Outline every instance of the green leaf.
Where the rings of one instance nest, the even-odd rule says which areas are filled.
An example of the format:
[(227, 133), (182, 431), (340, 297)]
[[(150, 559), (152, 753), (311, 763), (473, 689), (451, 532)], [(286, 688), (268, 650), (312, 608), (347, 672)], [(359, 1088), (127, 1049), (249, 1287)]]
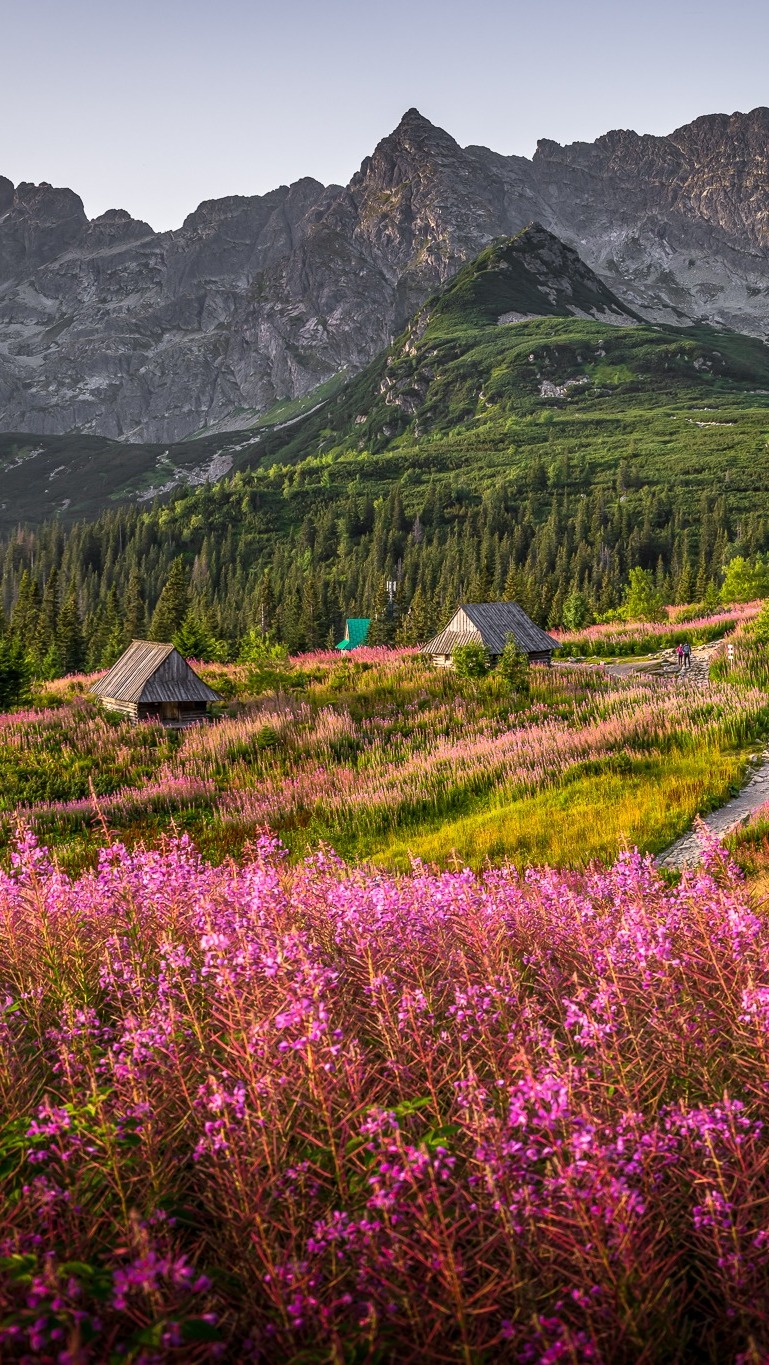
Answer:
[(61, 1263), (58, 1268), (60, 1274), (63, 1274), (77, 1277), (90, 1278), (99, 1273), (98, 1268), (83, 1262), (74, 1260)]
[(142, 1139), (137, 1133), (124, 1133), (116, 1136), (116, 1142), (123, 1147), (138, 1147), (142, 1145)]
[(16, 1253), (0, 1258), (0, 1271), (6, 1271), (14, 1281), (18, 1281), (37, 1266), (37, 1257), (33, 1254), (24, 1254)]
[(440, 1147), (448, 1150), (451, 1138), (459, 1131), (458, 1125), (453, 1124), (439, 1126), (430, 1130), (422, 1137), (421, 1142), (431, 1154)]
[(168, 1324), (165, 1320), (159, 1320), (136, 1333), (132, 1340), (132, 1344), (147, 1346), (161, 1346), (163, 1334)]
[(392, 1110), (392, 1111), (398, 1119), (406, 1117), (427, 1107), (433, 1102), (430, 1096), (425, 1096), (403, 1101)]

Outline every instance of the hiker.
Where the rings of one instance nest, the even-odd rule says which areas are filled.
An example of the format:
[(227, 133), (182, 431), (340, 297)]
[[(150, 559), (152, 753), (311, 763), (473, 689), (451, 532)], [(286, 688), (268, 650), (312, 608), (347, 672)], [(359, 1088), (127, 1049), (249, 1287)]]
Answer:
[(678, 661), (679, 671), (683, 668), (683, 645), (679, 642), (676, 652)]
[(685, 641), (682, 646), (683, 662), (683, 667), (684, 671), (690, 669), (691, 665), (691, 644), (687, 641)]

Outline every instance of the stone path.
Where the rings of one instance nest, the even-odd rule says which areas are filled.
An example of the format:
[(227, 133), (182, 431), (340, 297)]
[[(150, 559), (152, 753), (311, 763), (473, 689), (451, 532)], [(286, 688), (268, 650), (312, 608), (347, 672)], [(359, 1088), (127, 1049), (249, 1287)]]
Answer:
[(696, 866), (702, 855), (702, 841), (699, 830), (703, 827), (711, 834), (723, 837), (747, 822), (756, 809), (769, 800), (769, 750), (753, 758), (757, 763), (752, 775), (740, 792), (719, 809), (703, 817), (701, 823), (682, 836), (655, 860), (660, 867), (680, 868)]
[[(657, 865), (677, 869), (695, 866), (700, 862), (702, 854), (702, 832), (724, 837), (749, 820), (758, 807), (769, 801), (769, 748), (764, 752), (752, 756), (753, 772), (739, 793), (717, 810), (707, 815), (656, 858)], [(658, 677), (679, 682), (683, 686), (708, 687), (710, 663), (723, 642), (716, 641), (693, 649), (690, 669), (683, 671), (680, 667), (675, 649), (669, 649), (643, 660), (629, 660), (603, 666), (606, 673), (618, 677)]]
[[(769, 800), (769, 748), (764, 753), (753, 755), (753, 772), (740, 792), (717, 810), (706, 816), (655, 859), (658, 865), (678, 869), (695, 866), (700, 862), (702, 854), (702, 834), (706, 831), (713, 835), (724, 837), (749, 820), (755, 810)], [(709, 680), (709, 666), (722, 641), (717, 641), (693, 649), (691, 669), (681, 671), (675, 649), (666, 650), (647, 660), (606, 666), (606, 671), (617, 676), (655, 676), (677, 681), (686, 686), (707, 687)]]
[(681, 669), (675, 649), (665, 650), (645, 660), (631, 660), (605, 665), (605, 672), (613, 676), (622, 677), (636, 676), (657, 677), (679, 681), (683, 684), (706, 686), (708, 682), (710, 664), (721, 643), (718, 641), (692, 649), (691, 667), (685, 671)]

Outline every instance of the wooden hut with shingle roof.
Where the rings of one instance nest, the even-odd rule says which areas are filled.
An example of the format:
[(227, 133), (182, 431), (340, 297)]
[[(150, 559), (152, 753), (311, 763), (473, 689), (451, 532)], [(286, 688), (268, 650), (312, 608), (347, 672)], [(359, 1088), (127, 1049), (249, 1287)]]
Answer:
[(512, 637), (521, 651), (527, 655), (530, 662), (550, 663), (558, 642), (533, 622), (517, 603), (504, 601), (500, 602), (460, 605), (444, 630), (423, 647), (423, 652), (429, 654), (437, 665), (446, 666), (451, 665), (453, 652), (458, 646), (473, 643), (482, 643), (493, 663), (502, 653), (508, 638)]
[(152, 719), (172, 728), (179, 728), (206, 720), (210, 703), (220, 700), (219, 696), (201, 680), (173, 644), (135, 640), (110, 670), (91, 687), (92, 694), (97, 695), (108, 709), (119, 712), (136, 722), (142, 719)]

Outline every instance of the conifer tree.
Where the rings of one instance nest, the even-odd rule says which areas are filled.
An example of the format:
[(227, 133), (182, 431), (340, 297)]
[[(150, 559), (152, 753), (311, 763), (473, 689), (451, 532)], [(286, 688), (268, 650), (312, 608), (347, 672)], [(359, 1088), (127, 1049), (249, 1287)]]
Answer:
[(173, 562), (153, 614), (150, 630), (150, 639), (161, 642), (170, 642), (182, 626), (190, 607), (189, 576), (183, 557), (179, 556)]
[(320, 647), (324, 636), (323, 624), (320, 618), (320, 607), (316, 582), (314, 573), (310, 570), (304, 573), (301, 594), (301, 608), (299, 618), (299, 634), (304, 648), (310, 650)]
[(255, 597), (255, 610), (256, 624), (262, 635), (267, 636), (273, 628), (275, 609), (275, 600), (272, 588), (270, 570), (265, 569), (260, 576)]
[[(52, 659), (56, 659), (58, 648), (59, 586), (58, 568), (53, 567), (48, 574), (43, 592), (38, 624), (36, 643), (34, 647), (34, 657), (40, 660), (51, 654)], [(46, 671), (46, 676), (56, 676), (55, 672)], [(51, 667), (57, 666), (53, 662)]]
[(418, 586), (412, 598), (408, 611), (403, 619), (399, 633), (400, 643), (414, 645), (424, 644), (431, 636), (431, 618), (429, 609), (422, 587)]
[(58, 620), (56, 642), (58, 649), (61, 672), (65, 674), (74, 674), (83, 670), (85, 663), (85, 655), (82, 624), (76, 590), (73, 585), (61, 608)]
[(386, 584), (386, 579), (382, 578), (375, 598), (372, 616), (368, 636), (368, 643), (374, 646), (390, 645), (395, 641), (396, 625)]
[(29, 695), (30, 665), (28, 657), (20, 641), (6, 635), (0, 641), (0, 711), (6, 711), (26, 701)]
[(9, 631), (11, 636), (21, 647), (25, 654), (31, 658), (37, 652), (41, 599), (38, 581), (31, 574), (29, 570), (24, 569), (20, 578), (17, 598), (10, 618)]
[(108, 593), (106, 602), (99, 643), (100, 647), (98, 666), (102, 668), (110, 668), (117, 660), (123, 651), (125, 637), (124, 626), (116, 586), (113, 584)]
[(145, 638), (146, 630), (146, 609), (141, 578), (138, 568), (134, 566), (130, 573), (123, 603), (123, 645), (127, 646), (132, 640)]

